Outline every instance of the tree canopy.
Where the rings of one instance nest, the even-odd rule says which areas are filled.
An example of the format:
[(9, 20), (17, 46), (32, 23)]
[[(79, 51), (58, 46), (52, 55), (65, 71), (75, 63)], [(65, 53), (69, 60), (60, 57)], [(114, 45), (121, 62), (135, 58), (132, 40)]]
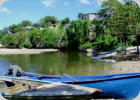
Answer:
[(66, 18), (61, 21), (62, 26), (64, 26), (66, 24), (70, 23), (70, 21), (69, 17)]
[(45, 17), (40, 19), (40, 23), (42, 27), (48, 27), (48, 23), (53, 24), (60, 22), (53, 16), (47, 16)]
[(21, 22), (21, 27), (30, 26), (31, 26), (31, 22), (27, 20)]
[(78, 16), (79, 19), (82, 20), (83, 20), (84, 13), (83, 15), (83, 13), (79, 13)]

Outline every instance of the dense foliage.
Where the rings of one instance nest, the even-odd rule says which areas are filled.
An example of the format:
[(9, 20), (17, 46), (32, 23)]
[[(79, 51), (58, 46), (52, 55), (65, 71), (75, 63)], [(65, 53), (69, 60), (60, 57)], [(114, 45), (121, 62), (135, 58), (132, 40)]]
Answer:
[(67, 31), (66, 32), (68, 36), (69, 46), (70, 49), (77, 49), (86, 42), (88, 41), (89, 31), (90, 30), (89, 27), (89, 20), (84, 21), (80, 20), (75, 20), (77, 21), (72, 21), (71, 23), (71, 27), (67, 28)]
[(64, 19), (61, 21), (62, 26), (66, 25), (64, 24), (69, 24), (70, 23), (70, 19), (68, 17)]
[(58, 42), (61, 36), (63, 29), (63, 27), (58, 27), (60, 28), (48, 29), (41, 30), (37, 29), (34, 29), (29, 32), (25, 32), (13, 34), (14, 33), (7, 34), (3, 36), (2, 35), (1, 42), (4, 46), (5, 46), (9, 48), (48, 48), (57, 47)]
[[(140, 20), (139, 15), (140, 17), (140, 11), (139, 7), (135, 2), (127, 0), (125, 1), (120, 2), (117, 0), (107, 0), (102, 3), (102, 7), (98, 14), (104, 16), (104, 20), (95, 20), (91, 21), (87, 20), (83, 20), (84, 13), (78, 13), (79, 20), (71, 21), (68, 17), (59, 22), (56, 17), (52, 16), (47, 16), (43, 18), (37, 23), (33, 23), (33, 24), (29, 21), (23, 21), (20, 23), (16, 25), (14, 24), (0, 31), (0, 36), (1, 42), (5, 47), (20, 48), (36, 48), (40, 47), (47, 48), (66, 48), (74, 50), (81, 49), (93, 48), (98, 51), (102, 50), (103, 51), (107, 51), (114, 50), (121, 46), (125, 46), (137, 45), (139, 44), (138, 37), (140, 37)], [(31, 29), (27, 30), (22, 27), (26, 27), (24, 26), (33, 26), (33, 29)], [(56, 28), (51, 29), (50, 26), (53, 25), (58, 25)]]

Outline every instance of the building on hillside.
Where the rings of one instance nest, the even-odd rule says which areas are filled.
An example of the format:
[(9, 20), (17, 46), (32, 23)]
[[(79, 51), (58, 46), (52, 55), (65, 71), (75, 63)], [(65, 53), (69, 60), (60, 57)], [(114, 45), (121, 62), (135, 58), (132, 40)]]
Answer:
[(72, 25), (70, 24), (66, 24), (65, 23), (64, 28), (70, 27)]
[(35, 28), (31, 26), (26, 26), (21, 28), (26, 29), (30, 29), (28, 30)]
[(92, 21), (93, 19), (98, 20), (103, 20), (106, 16), (102, 14), (94, 13), (87, 13), (89, 14), (85, 14), (79, 19), (84, 20), (88, 20)]
[(55, 23), (57, 24), (50, 24), (52, 25), (48, 28), (54, 28), (58, 26), (60, 24)]
[(40, 28), (40, 30), (43, 30), (45, 28)]

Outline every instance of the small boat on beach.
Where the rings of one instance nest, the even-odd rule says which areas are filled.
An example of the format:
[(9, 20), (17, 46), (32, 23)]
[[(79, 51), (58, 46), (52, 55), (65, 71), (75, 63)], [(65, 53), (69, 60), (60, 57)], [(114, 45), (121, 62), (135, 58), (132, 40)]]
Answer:
[(135, 50), (137, 53), (139, 49), (139, 53), (140, 51), (140, 45), (138, 49), (136, 47)]
[(101, 54), (94, 55), (93, 54), (92, 59), (97, 59), (108, 58), (113, 56), (117, 54), (117, 52), (115, 51), (113, 52), (109, 52)]
[[(71, 84), (81, 86), (92, 88), (96, 88), (101, 90), (104, 92), (100, 95), (96, 96), (96, 98), (106, 98), (123, 99), (133, 99), (138, 96), (138, 95), (140, 91), (140, 73), (135, 73), (119, 74), (103, 75), (85, 76), (69, 76), (67, 75), (63, 76), (57, 75), (50, 77), (48, 76), (38, 75), (30, 73), (26, 73), (22, 76), (28, 76), (29, 78), (30, 79), (35, 80), (39, 80), (49, 82), (59, 82), (67, 84)], [(9, 75), (8, 75), (8, 77), (13, 77)]]
[[(132, 50), (136, 50), (137, 48), (137, 46), (132, 46), (134, 47), (127, 47), (126, 50), (128, 51)], [(122, 47), (120, 47), (116, 50), (119, 51), (123, 50), (122, 49)], [(140, 49), (140, 46), (139, 47)]]
[[(54, 82), (39, 80), (32, 79), (28, 78), (16, 77), (0, 76), (0, 80), (7, 82), (9, 82), (9, 84), (13, 84), (18, 83), (18, 85), (11, 86), (6, 88), (1, 88), (0, 91), (2, 95), (3, 96), (7, 99), (29, 99), (38, 100), (45, 99), (50, 100), (63, 99), (68, 100), (77, 99), (75, 100), (82, 98), (82, 99), (84, 98), (85, 100), (90, 99), (96, 95), (100, 95), (102, 92), (102, 90), (92, 88), (76, 85), (69, 84), (65, 84), (60, 82)], [(22, 85), (23, 84), (25, 85)]]

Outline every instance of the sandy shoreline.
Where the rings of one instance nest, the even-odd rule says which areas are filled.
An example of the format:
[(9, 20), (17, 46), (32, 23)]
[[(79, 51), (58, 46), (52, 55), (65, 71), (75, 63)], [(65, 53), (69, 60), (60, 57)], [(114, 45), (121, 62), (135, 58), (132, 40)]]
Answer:
[[(121, 61), (123, 62), (118, 62), (112, 65), (114, 66), (112, 68), (109, 72), (108, 70), (108, 74), (116, 74), (129, 73), (134, 73), (138, 72), (139, 74), (140, 70), (140, 61)], [(140, 96), (140, 94), (135, 98), (131, 100), (139, 100)], [(104, 99), (107, 100), (111, 100), (109, 99)], [(111, 99), (114, 100), (116, 99)]]
[(112, 74), (126, 73), (131, 73), (140, 72), (140, 61), (121, 61), (123, 62), (119, 62), (114, 64), (113, 65), (112, 69), (107, 73)]
[(56, 52), (60, 50), (56, 49), (0, 49), (0, 55), (14, 54), (39, 54), (45, 52)]

